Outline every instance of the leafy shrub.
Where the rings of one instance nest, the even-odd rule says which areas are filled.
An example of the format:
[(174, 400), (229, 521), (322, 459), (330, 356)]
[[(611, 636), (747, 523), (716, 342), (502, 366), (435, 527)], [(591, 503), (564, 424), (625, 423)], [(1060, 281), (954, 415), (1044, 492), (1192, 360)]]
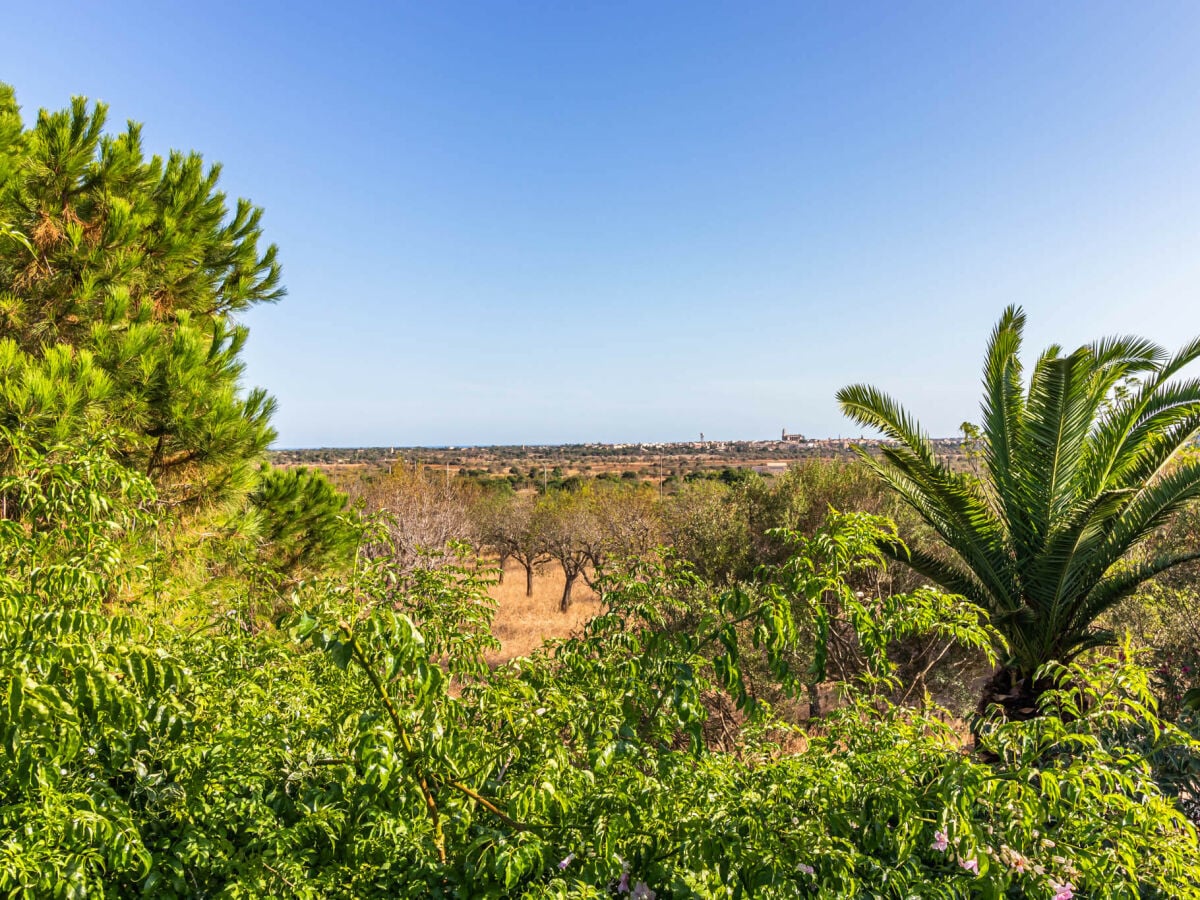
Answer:
[[(834, 517), (813, 538), (793, 540), (793, 555), (766, 588), (715, 587), (670, 556), (648, 559), (603, 584), (607, 609), (580, 633), (493, 673), (482, 663), (490, 638), (489, 575), (452, 558), (434, 566), (399, 569), (385, 557), (364, 562), (350, 578), (301, 582), (294, 590), (285, 629), (246, 630), (235, 615), (198, 630), (101, 612), (116, 566), (59, 598), (27, 577), (8, 578), (0, 594), (0, 887), (17, 897), (422, 897), (426, 896), (975, 897), (1196, 897), (1200, 880), (1196, 833), (1172, 797), (1160, 790), (1148, 759), (1160, 752), (1196, 755), (1197, 743), (1155, 717), (1146, 673), (1127, 656), (1048, 669), (1043, 717), (980, 727), (981, 754), (968, 753), (934, 706), (908, 710), (886, 699), (898, 669), (891, 648), (914, 633), (935, 632), (986, 648), (996, 639), (979, 610), (938, 591), (878, 598), (848, 588), (846, 575), (877, 564), (886, 522), (860, 515)], [(815, 675), (831, 612), (850, 620), (864, 665), (841, 689), (847, 701), (809, 734), (776, 719), (748, 677), (742, 653), (756, 647), (781, 692), (800, 690)], [(74, 486), (45, 523), (85, 523), (116, 482), (63, 463), (56, 483)], [(27, 560), (26, 576), (72, 551), (21, 525), (5, 533), (7, 558)], [(732, 751), (715, 750), (707, 740), (708, 698), (721, 694), (747, 717)]]

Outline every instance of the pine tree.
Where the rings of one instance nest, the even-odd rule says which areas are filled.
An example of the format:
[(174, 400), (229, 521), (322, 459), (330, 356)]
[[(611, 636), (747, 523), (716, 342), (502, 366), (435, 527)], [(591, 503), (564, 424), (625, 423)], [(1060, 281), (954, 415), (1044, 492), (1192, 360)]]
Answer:
[[(121, 435), (118, 452), (124, 463), (151, 477), (164, 500), (175, 505), (217, 500), (246, 492), (254, 485), (259, 459), (275, 435), (269, 423), (275, 402), (262, 390), (243, 391), (241, 352), (248, 334), (235, 317), (258, 303), (277, 301), (283, 294), (275, 246), (260, 251), (262, 210), (241, 199), (231, 208), (218, 186), (219, 165), (206, 166), (197, 153), (145, 157), (139, 126), (131, 122), (119, 135), (105, 134), (106, 107), (76, 97), (67, 111), (40, 112), (33, 127), (24, 128), (12, 89), (0, 84), (0, 367), (0, 425), (47, 429), (46, 439), (62, 440), (69, 428), (101, 428)], [(75, 383), (87, 372), (87, 386)]]
[(320, 471), (305, 468), (279, 469), (264, 466), (256, 488), (249, 497), (249, 509), (253, 515), (260, 560), (288, 580), (304, 573), (337, 564), (349, 565), (357, 549), (360, 532), (356, 516), (347, 509), (348, 497), (336, 489)]

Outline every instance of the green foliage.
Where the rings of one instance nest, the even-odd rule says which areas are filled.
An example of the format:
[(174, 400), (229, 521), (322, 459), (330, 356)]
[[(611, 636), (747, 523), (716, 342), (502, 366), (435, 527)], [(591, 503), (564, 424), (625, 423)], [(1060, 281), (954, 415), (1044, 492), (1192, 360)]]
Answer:
[(670, 497), (663, 510), (665, 530), (672, 547), (684, 558), (691, 562), (700, 574), (713, 581), (725, 581), (750, 577), (755, 565), (750, 524), (735, 494), (727, 487), (714, 481), (699, 480), (686, 483)]
[(766, 480), (747, 468), (731, 485), (718, 476), (690, 478), (663, 503), (662, 516), (671, 545), (707, 577), (716, 580), (751, 580), (760, 566), (778, 564), (790, 554), (783, 534), (793, 531), (810, 536), (824, 523), (831, 507), (889, 516), (903, 522), (905, 533), (923, 545), (925, 535), (917, 518), (884, 487), (867, 466), (857, 460), (843, 461), (817, 459), (795, 463), (778, 476)]
[(252, 484), (255, 462), (275, 436), (268, 423), (275, 404), (262, 390), (241, 394), (241, 351), (248, 333), (231, 318), (251, 306), (282, 297), (275, 247), (260, 252), (261, 210), (242, 200), (231, 210), (217, 186), (219, 167), (207, 167), (196, 153), (147, 158), (142, 151), (140, 126), (131, 123), (122, 134), (105, 135), (106, 108), (76, 97), (69, 110), (40, 113), (34, 126), (23, 129), (10, 88), (0, 90), (0, 374), (0, 425), (12, 429), (18, 424), (46, 443), (71, 439), (97, 423), (118, 439), (122, 459), (152, 478), (165, 500), (193, 505), (243, 493)]
[[(985, 608), (1009, 644), (1007, 684), (997, 683), (1013, 712), (1034, 704), (1039, 689), (1033, 674), (1050, 660), (1069, 661), (1087, 649), (1112, 643), (1114, 636), (1096, 625), (1099, 616), (1150, 578), (1199, 555), (1193, 547), (1140, 559), (1133, 556), (1151, 533), (1200, 492), (1200, 463), (1176, 458), (1200, 426), (1200, 382), (1174, 380), (1177, 374), (1200, 355), (1200, 340), (1192, 341), (1173, 356), (1141, 337), (1106, 338), (1067, 354), (1052, 346), (1037, 361), (1025, 390), (1019, 354), (1025, 317), (1016, 307), (1007, 310), (992, 334), (985, 362), (982, 440), (983, 478), (955, 472), (939, 460), (917, 422), (890, 398), (871, 387), (856, 385), (838, 392), (843, 411), (860, 423), (879, 429), (895, 442), (881, 447), (881, 458), (862, 456), (939, 535), (949, 555), (895, 548), (893, 553), (929, 578)], [(1129, 379), (1138, 379), (1139, 387), (1128, 391)]]
[(850, 585), (855, 574), (884, 568), (883, 547), (902, 547), (894, 524), (884, 518), (861, 514), (844, 515), (831, 510), (825, 526), (809, 539), (788, 529), (776, 533), (791, 551), (787, 560), (766, 572), (767, 589), (772, 595), (786, 597), (793, 607), (804, 605), (812, 631), (812, 657), (808, 669), (810, 683), (826, 681), (830, 648), (839, 632), (852, 643), (856, 665), (839, 667), (843, 680), (858, 672), (856, 679), (874, 691), (898, 690), (897, 664), (888, 657), (889, 649), (912, 637), (929, 636), (981, 651), (989, 661), (995, 662), (994, 649), (1004, 647), (1004, 637), (986, 622), (986, 613), (963, 598), (924, 587), (907, 594), (868, 595)]
[(179, 665), (153, 641), (153, 634), (133, 620), (98, 611), (130, 574), (122, 553), (123, 537), (139, 525), (155, 495), (147, 479), (114, 462), (101, 444), (81, 452), (62, 447), (35, 454), (16, 436), (7, 434), (13, 452), (9, 474), (0, 479), (5, 516), (0, 525), (0, 679), (6, 702), (0, 709), (4, 762), (0, 770), (0, 834), (5, 835), (0, 867), (0, 889), (13, 896), (82, 897), (104, 872), (135, 878), (146, 873), (151, 862), (128, 803), (107, 779), (129, 776), (158, 739), (181, 737), (182, 719), (177, 694), (185, 679)]
[[(1154, 718), (1145, 673), (1128, 660), (1056, 669), (1042, 719), (988, 727), (980, 737), (995, 763), (964, 754), (936, 709), (915, 713), (886, 701), (893, 642), (930, 630), (982, 647), (995, 640), (978, 610), (938, 591), (874, 598), (848, 588), (847, 575), (882, 564), (878, 546), (895, 532), (882, 519), (836, 515), (813, 537), (785, 536), (793, 554), (762, 587), (713, 587), (679, 559), (649, 558), (602, 583), (607, 609), (579, 635), (492, 673), (482, 661), (493, 640), (487, 574), (456, 558), (407, 569), (384, 557), (363, 561), (352, 579), (299, 582), (283, 630), (246, 630), (238, 617), (222, 617), (200, 632), (99, 613), (111, 576), (82, 584), (69, 604), (9, 578), (0, 599), (0, 883), (10, 896), (292, 897), (505, 896), (701, 896), (1049, 896), (1069, 882), (1085, 897), (1195, 897), (1199, 874), (1196, 833), (1152, 779), (1146, 753), (1195, 753), (1198, 745)], [(869, 662), (818, 732), (806, 735), (776, 719), (743, 662), (744, 647), (758, 647), (782, 691), (805, 684), (812, 662), (800, 651), (824, 614), (845, 617)], [(96, 518), (99, 533), (126, 519), (108, 495), (121, 484), (101, 461), (50, 464), (28, 459), (22, 508), (47, 531)], [(711, 749), (709, 706), (724, 694), (747, 716), (732, 752)], [(33, 572), (65, 550), (27, 527), (7, 533), (5, 546)]]
[(185, 721), (178, 694), (186, 679), (178, 662), (148, 642), (152, 636), (126, 618), (60, 608), (37, 612), (20, 595), (0, 597), (0, 665), (7, 701), (0, 709), (0, 738), (3, 742), (4, 764), (0, 768), (0, 833), (4, 836), (0, 859), (0, 889), (10, 896), (80, 897), (92, 894), (105, 875), (128, 883), (144, 877), (153, 865), (128, 788), (149, 776), (145, 764), (160, 743), (181, 739)]
[(113, 461), (103, 440), (80, 451), (60, 444), (42, 453), (31, 450), (21, 436), (0, 430), (12, 451), (8, 473), (0, 478), (0, 592), (22, 596), (39, 609), (91, 607), (111, 597), (131, 573), (123, 552), (124, 539), (145, 521), (156, 497), (148, 479)]
[(305, 468), (277, 469), (264, 465), (259, 474), (258, 484), (248, 498), (248, 505), (255, 519), (253, 526), (261, 560), (278, 574), (290, 579), (303, 573), (334, 567), (348, 568), (358, 546), (361, 530), (347, 510), (348, 498), (336, 489), (321, 472)]
[[(1141, 656), (1147, 660), (1153, 689), (1160, 702), (1159, 714), (1200, 740), (1200, 623), (1195, 614), (1197, 599), (1195, 592), (1174, 575), (1169, 583), (1151, 582), (1137, 595), (1125, 601), (1109, 614), (1107, 624), (1137, 637), (1143, 646)], [(1195, 821), (1200, 822), (1200, 758), (1176, 748), (1147, 748), (1143, 749), (1154, 768), (1156, 778), (1167, 793), (1179, 799)]]

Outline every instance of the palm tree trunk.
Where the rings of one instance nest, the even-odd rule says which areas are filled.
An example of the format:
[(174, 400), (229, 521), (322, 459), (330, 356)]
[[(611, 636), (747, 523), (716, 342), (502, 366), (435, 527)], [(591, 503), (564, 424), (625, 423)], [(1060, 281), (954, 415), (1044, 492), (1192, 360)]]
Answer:
[(995, 715), (998, 709), (1007, 721), (1028, 721), (1041, 715), (1040, 700), (1042, 694), (1054, 685), (1047, 679), (1035, 680), (1032, 676), (1010, 667), (997, 666), (984, 688), (976, 710), (980, 719)]

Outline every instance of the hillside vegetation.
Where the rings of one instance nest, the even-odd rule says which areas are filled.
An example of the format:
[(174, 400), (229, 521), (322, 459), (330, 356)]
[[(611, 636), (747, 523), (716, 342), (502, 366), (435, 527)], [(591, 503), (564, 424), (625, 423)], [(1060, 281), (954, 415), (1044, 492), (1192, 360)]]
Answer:
[[(995, 384), (968, 472), (942, 466), (908, 415), (867, 388), (843, 396), (862, 418), (894, 429), (901, 441), (881, 459), (801, 464), (771, 480), (747, 472), (680, 480), (671, 490), (614, 477), (487, 487), (404, 464), (367, 470), (334, 484), (318, 471), (266, 465), (273, 400), (242, 383), (243, 311), (283, 297), (275, 248), (263, 245), (261, 209), (221, 194), (217, 170), (193, 154), (146, 157), (137, 126), (107, 133), (104, 108), (81, 101), (25, 124), (10, 89), (0, 89), (0, 893), (11, 897), (296, 898), (491, 897), (1200, 898), (1194, 602), (1194, 465), (1181, 448), (1198, 427), (1194, 384), (1168, 381), (1200, 348), (1172, 357), (1145, 343), (1104, 343), (1040, 363), (1027, 396), (1017, 366), (1014, 310), (998, 328)], [(544, 613), (559, 636), (499, 665), (495, 582), (550, 569), (562, 578)], [(1064, 571), (1062, 544), (1093, 551), (1074, 592), (1044, 587)], [(973, 678), (992, 675), (966, 743), (945, 705), (977, 700)], [(1073, 447), (1070, 477), (1046, 480), (1043, 453)]]

